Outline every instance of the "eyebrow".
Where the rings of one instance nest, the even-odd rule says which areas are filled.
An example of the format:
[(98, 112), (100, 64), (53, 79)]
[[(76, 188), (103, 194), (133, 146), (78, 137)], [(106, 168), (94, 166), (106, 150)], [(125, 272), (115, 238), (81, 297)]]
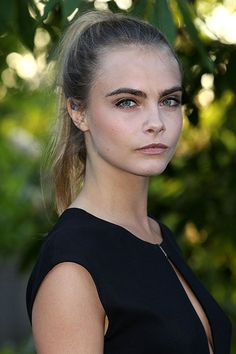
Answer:
[[(129, 94), (140, 97), (145, 98), (147, 98), (147, 94), (144, 92), (143, 91), (131, 88), (123, 87), (125, 88), (119, 88), (105, 95), (107, 96), (104, 97), (116, 96), (114, 95), (125, 94)], [(164, 90), (160, 93), (160, 97), (163, 97), (168, 95), (172, 93), (178, 92), (182, 92), (183, 90), (181, 86), (175, 86), (171, 88)]]
[(106, 93), (106, 97), (112, 96), (125, 93), (128, 94), (132, 94), (132, 95), (141, 97), (145, 98), (147, 97), (146, 93), (143, 92), (143, 91), (135, 89), (129, 88), (123, 87), (125, 88), (119, 88), (107, 94)]
[(176, 92), (181, 92), (182, 94), (183, 88), (180, 86), (175, 86), (169, 89), (163, 90), (160, 95), (162, 97), (163, 97)]

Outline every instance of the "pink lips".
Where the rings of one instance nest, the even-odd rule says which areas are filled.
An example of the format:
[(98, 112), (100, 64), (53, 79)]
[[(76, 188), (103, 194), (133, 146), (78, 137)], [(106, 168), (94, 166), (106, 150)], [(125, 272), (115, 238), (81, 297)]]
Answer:
[(157, 155), (161, 154), (169, 147), (163, 144), (159, 143), (157, 144), (150, 144), (137, 149), (137, 151), (139, 151), (146, 154)]

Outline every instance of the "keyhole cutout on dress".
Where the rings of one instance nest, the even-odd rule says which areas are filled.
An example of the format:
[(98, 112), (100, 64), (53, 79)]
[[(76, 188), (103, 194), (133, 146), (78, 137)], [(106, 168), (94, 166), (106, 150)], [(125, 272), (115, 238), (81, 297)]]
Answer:
[(209, 352), (210, 354), (214, 354), (213, 347), (213, 341), (211, 328), (207, 317), (199, 301), (190, 287), (182, 275), (168, 257), (166, 257), (176, 274), (178, 278), (181, 283), (183, 288), (187, 295), (193, 307), (199, 318), (200, 319), (206, 334), (208, 340)]
[(104, 336), (106, 333), (109, 325), (109, 321), (107, 315), (105, 315), (104, 328)]
[[(168, 261), (172, 267), (176, 274), (183, 287), (183, 288), (187, 295), (200, 320), (201, 320), (203, 326), (208, 340), (209, 350), (209, 354), (214, 354), (213, 347), (212, 331), (207, 317), (200, 303), (187, 283), (182, 275), (177, 269), (175, 266), (167, 256), (167, 255), (162, 249), (162, 251), (165, 255)], [(105, 316), (104, 331), (104, 336), (106, 333), (109, 325), (109, 321), (107, 316)]]

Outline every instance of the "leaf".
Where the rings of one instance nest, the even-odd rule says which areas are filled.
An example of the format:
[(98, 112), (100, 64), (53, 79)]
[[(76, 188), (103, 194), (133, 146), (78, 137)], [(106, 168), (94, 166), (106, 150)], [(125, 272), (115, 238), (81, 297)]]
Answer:
[(175, 41), (176, 35), (177, 29), (176, 31), (176, 26), (173, 20), (172, 14), (169, 7), (168, 0), (155, 0), (153, 7), (151, 16), (150, 16), (149, 20), (153, 25), (158, 27), (165, 35), (171, 44), (173, 45)]
[(134, 16), (141, 18), (146, 19), (148, 6), (147, 6), (148, 4), (146, 0), (134, 0), (133, 3), (133, 5), (131, 9), (130, 14), (132, 14)]
[(183, 17), (183, 19), (187, 29), (187, 31), (189, 34), (200, 54), (202, 61), (203, 65), (211, 72), (215, 71), (214, 70), (214, 65), (213, 63), (208, 56), (207, 52), (202, 42), (199, 37), (198, 32), (194, 24), (190, 8), (187, 2), (180, 0), (176, 0), (180, 11)]
[(37, 21), (39, 21), (41, 17), (40, 12), (34, 0), (28, 0), (28, 3), (29, 7), (33, 13)]
[(28, 1), (26, 0), (18, 0), (17, 3), (17, 18), (18, 32), (21, 39), (23, 43), (26, 47), (32, 51), (33, 51), (34, 47), (34, 39), (36, 28), (36, 22), (31, 16), (29, 12), (28, 5)]
[(46, 18), (47, 18), (49, 14), (58, 3), (58, 0), (48, 0), (45, 4), (44, 11), (42, 16), (40, 20), (41, 20), (42, 23)]

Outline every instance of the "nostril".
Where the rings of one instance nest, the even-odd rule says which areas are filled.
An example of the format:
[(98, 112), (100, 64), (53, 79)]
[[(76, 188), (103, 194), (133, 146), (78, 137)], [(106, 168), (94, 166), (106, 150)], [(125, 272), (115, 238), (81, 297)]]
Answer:
[(150, 129), (147, 129), (148, 134), (149, 133), (153, 133), (155, 130), (152, 128), (148, 128)]
[(149, 133), (153, 134), (154, 133), (159, 133), (165, 130), (165, 129), (164, 125), (162, 125), (158, 127), (150, 127), (146, 129), (146, 132)]

